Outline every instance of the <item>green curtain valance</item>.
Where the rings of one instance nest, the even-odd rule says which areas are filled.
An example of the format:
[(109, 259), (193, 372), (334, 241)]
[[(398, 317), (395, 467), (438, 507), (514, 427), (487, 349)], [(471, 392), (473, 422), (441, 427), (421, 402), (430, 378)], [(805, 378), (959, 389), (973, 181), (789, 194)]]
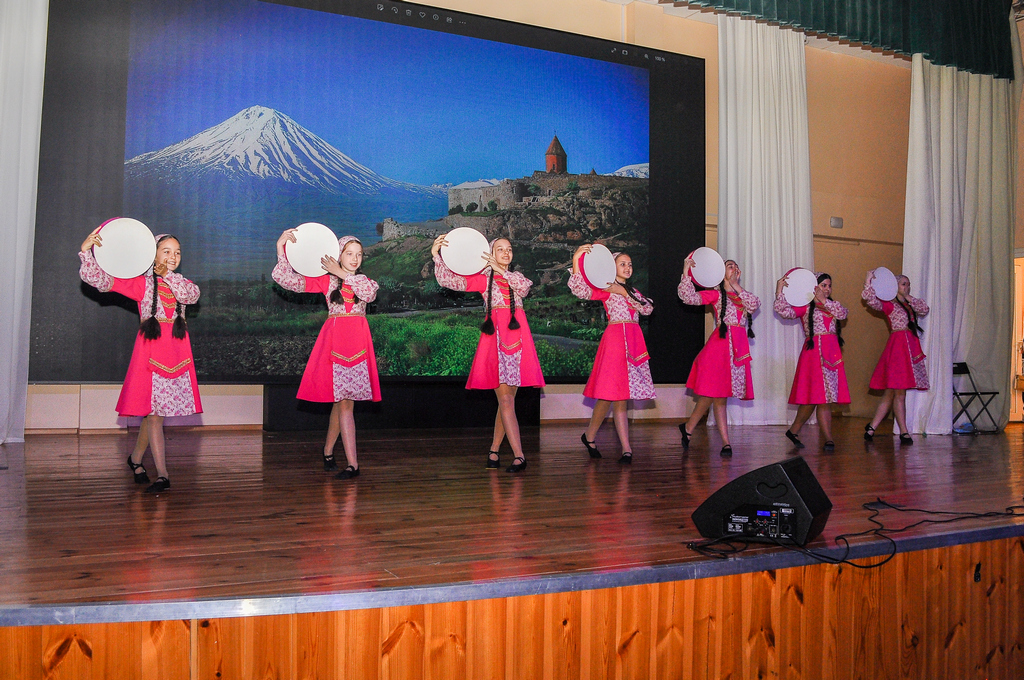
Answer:
[(689, 0), (686, 5), (712, 8), (794, 27), (812, 33), (837, 37), (908, 55), (921, 53), (934, 64), (948, 65), (972, 72), (1012, 79), (1013, 69), (1009, 17), (1011, 0)]

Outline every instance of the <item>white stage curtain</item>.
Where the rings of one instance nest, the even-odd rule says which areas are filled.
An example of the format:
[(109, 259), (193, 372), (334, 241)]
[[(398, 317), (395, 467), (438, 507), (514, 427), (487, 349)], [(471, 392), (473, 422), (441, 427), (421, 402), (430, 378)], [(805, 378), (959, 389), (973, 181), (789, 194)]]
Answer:
[(719, 69), (719, 253), (741, 265), (741, 285), (761, 298), (761, 308), (754, 318), (755, 338), (751, 342), (754, 401), (729, 400), (730, 424), (785, 424), (794, 415), (787, 403), (803, 335), (798, 323), (781, 321), (772, 310), (776, 281), (791, 267), (814, 268), (806, 82), (803, 36), (797, 32), (721, 14), (718, 19)]
[[(912, 295), (923, 298), (930, 306), (930, 314), (922, 319), (922, 345), (927, 358), (931, 390), (907, 393), (907, 424), (912, 433), (949, 434), (953, 426), (952, 363), (967, 361), (979, 390), (997, 390), (1001, 393), (990, 408), (1002, 427), (1008, 421), (1010, 392), (1013, 270), (1012, 82), (932, 64), (917, 53), (913, 58), (903, 269), (912, 282)], [(978, 426), (992, 427), (983, 417)]]
[(0, 0), (0, 443), (23, 441), (24, 435), (29, 353), (29, 336), (36, 195), (48, 4), (47, 0)]

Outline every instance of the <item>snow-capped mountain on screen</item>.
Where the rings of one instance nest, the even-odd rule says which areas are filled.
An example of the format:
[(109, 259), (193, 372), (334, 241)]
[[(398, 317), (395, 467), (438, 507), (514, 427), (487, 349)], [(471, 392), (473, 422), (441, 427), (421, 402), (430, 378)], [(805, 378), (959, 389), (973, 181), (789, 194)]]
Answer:
[(625, 166), (609, 174), (616, 176), (626, 177), (641, 178), (649, 179), (649, 163), (639, 163)]
[(159, 150), (142, 154), (125, 162), (125, 178), (130, 182), (157, 180), (187, 185), (214, 179), (233, 181), (245, 184), (264, 183), (338, 196), (360, 196), (444, 195), (443, 189), (402, 182), (381, 175), (352, 159), (281, 112), (262, 106), (252, 106), (230, 118), (187, 139)]

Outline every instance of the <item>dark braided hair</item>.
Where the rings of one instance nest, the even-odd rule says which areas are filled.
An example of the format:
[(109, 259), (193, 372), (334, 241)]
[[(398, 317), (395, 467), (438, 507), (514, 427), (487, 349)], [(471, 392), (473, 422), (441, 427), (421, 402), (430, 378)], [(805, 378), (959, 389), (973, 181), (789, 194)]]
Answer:
[[(807, 341), (805, 345), (805, 349), (813, 349), (814, 329), (814, 314), (816, 307), (816, 299), (813, 297), (808, 306), (808, 315), (809, 333)], [(838, 319), (835, 320), (836, 335), (840, 347), (844, 346), (844, 341), (841, 335), (841, 326)], [(819, 285), (826, 280), (833, 280), (829, 273), (822, 273), (817, 276), (817, 282)], [(831, 294), (827, 299), (832, 300)]]
[[(725, 338), (727, 333), (726, 324), (725, 325), (727, 296), (723, 279), (719, 286), (721, 306), (719, 318), (719, 338)], [(747, 330), (747, 335), (749, 339), (755, 337), (752, 327), (752, 314), (748, 311), (746, 312)], [(735, 261), (729, 260), (725, 262), (732, 262), (736, 265)]]
[[(493, 288), (494, 272), (493, 268), (489, 268), (488, 278), (487, 293), (485, 300), (486, 306), (486, 316), (484, 321), (481, 326), (481, 331), (487, 335), (493, 335), (495, 330), (494, 324), (492, 318), (492, 309), (494, 305), (494, 293)], [(515, 317), (516, 308), (515, 293), (506, 276), (506, 281), (509, 285), (510, 315), (510, 319), (507, 328), (511, 330), (519, 329), (521, 325)], [(498, 240), (509, 240), (504, 238), (497, 238), (490, 242), (490, 249), (493, 254), (494, 246)], [(512, 270), (511, 264), (507, 272)]]
[(901, 307), (907, 315), (908, 321), (908, 328), (915, 337), (920, 337), (920, 334), (923, 333), (923, 328), (919, 325), (917, 314), (909, 304), (907, 304), (900, 300), (898, 295), (893, 301)]
[[(638, 289), (625, 285), (625, 281), (620, 284), (625, 291), (627, 296), (639, 305), (643, 305), (646, 300)], [(614, 260), (617, 264), (619, 256), (626, 254), (620, 252), (618, 253), (613, 253)]]
[[(154, 269), (152, 275), (153, 296), (152, 297), (151, 316), (140, 323), (140, 331), (146, 340), (157, 340), (162, 333), (159, 322), (156, 317), (159, 296), (158, 285), (158, 277)], [(185, 306), (175, 298), (175, 317), (172, 328), (172, 336), (176, 339), (183, 339), (187, 331), (187, 323), (184, 317)], [(175, 236), (167, 234), (161, 236), (157, 241), (157, 246), (169, 239), (178, 240)]]

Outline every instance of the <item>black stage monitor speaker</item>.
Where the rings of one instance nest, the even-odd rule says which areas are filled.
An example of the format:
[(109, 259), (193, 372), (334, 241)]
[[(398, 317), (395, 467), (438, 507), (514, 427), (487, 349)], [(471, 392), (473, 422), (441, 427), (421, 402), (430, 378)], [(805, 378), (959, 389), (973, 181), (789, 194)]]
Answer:
[(692, 519), (700, 534), (706, 538), (721, 538), (725, 536), (737, 536), (747, 540), (771, 543), (779, 541), (792, 542), (801, 546), (817, 537), (823, 531), (833, 505), (802, 457), (796, 457), (783, 462), (765, 466), (752, 471), (728, 483), (703, 502), (692, 514)]

